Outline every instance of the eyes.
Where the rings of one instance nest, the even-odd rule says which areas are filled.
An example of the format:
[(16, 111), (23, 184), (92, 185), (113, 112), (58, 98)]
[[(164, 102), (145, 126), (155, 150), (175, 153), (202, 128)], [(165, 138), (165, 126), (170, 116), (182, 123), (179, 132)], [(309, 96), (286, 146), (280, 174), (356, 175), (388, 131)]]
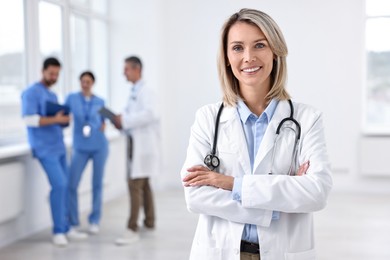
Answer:
[[(232, 50), (235, 52), (240, 52), (244, 50), (244, 48), (243, 44), (235, 44), (234, 46), (233, 44)], [(263, 42), (259, 42), (257, 43), (252, 47), (255, 49), (262, 49), (266, 47), (266, 44)]]

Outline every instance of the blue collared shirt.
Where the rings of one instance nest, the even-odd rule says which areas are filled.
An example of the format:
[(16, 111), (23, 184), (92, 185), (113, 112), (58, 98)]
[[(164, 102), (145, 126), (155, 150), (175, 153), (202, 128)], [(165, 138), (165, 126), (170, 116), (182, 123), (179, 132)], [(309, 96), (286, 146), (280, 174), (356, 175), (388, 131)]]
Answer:
[[(269, 123), (271, 120), (278, 104), (277, 100), (273, 99), (269, 104), (264, 111), (259, 117), (252, 113), (246, 105), (241, 99), (237, 105), (237, 110), (239, 114), (244, 131), (245, 135), (250, 159), (251, 168), (251, 172), (253, 175), (253, 168), (255, 159), (261, 143)], [(256, 225), (246, 224), (244, 230), (242, 237), (243, 240), (255, 243), (258, 243), (258, 239)], [(234, 200), (241, 201), (242, 187), (243, 178), (235, 178), (232, 193)], [(279, 219), (279, 212), (273, 211), (273, 219)]]

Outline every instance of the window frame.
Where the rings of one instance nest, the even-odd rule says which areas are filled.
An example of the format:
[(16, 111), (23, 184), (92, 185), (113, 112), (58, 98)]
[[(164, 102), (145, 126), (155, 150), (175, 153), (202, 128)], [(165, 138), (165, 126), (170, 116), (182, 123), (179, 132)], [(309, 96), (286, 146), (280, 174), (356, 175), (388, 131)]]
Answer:
[[(63, 57), (59, 57), (62, 67), (60, 76), (63, 81), (63, 87), (57, 93), (59, 97), (59, 102), (63, 102), (66, 95), (73, 91), (71, 86), (72, 82), (71, 68), (72, 66), (71, 48), (70, 21), (71, 14), (80, 15), (88, 20), (88, 56), (88, 67), (84, 70), (91, 69), (92, 56), (91, 30), (92, 19), (98, 20), (106, 24), (106, 32), (107, 38), (105, 54), (108, 58), (110, 55), (109, 37), (110, 33), (109, 1), (106, 0), (107, 11), (104, 13), (100, 13), (94, 10), (90, 0), (86, 1), (88, 6), (81, 6), (72, 4), (69, 0), (22, 0), (23, 4), (24, 46), (24, 51), (23, 72), (24, 78), (23, 83), (25, 87), (19, 91), (22, 92), (27, 86), (41, 78), (42, 57), (40, 52), (39, 19), (39, 4), (42, 2), (58, 5), (61, 9), (62, 13), (62, 52)], [(24, 129), (20, 131), (20, 135), (13, 140), (4, 144), (0, 143), (0, 149), (21, 143), (25, 143), (27, 139), (24, 125)], [(107, 94), (105, 98), (106, 104), (110, 104), (111, 90), (108, 88), (110, 79), (108, 63), (104, 69), (106, 74), (107, 88), (105, 91)]]
[[(364, 66), (363, 73), (363, 92), (362, 105), (363, 103), (362, 109), (363, 113), (362, 122), (362, 131), (365, 136), (390, 136), (390, 125), (386, 126), (385, 125), (379, 126), (372, 124), (368, 123), (368, 119), (369, 107), (368, 109), (369, 97), (368, 73), (369, 69), (368, 58), (367, 33), (367, 25), (369, 20), (374, 19), (383, 18), (390, 19), (390, 9), (388, 14), (372, 15), (368, 13), (367, 2), (371, 0), (365, 0), (365, 13), (363, 33), (364, 46), (363, 55), (363, 62)], [(390, 89), (390, 83), (389, 86)]]

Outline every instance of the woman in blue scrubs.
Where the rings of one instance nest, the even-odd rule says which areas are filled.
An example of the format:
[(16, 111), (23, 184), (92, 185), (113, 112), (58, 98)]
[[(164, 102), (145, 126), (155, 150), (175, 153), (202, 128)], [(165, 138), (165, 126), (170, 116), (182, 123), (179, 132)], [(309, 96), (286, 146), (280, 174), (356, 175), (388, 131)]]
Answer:
[(69, 95), (66, 100), (66, 105), (70, 106), (70, 112), (73, 116), (73, 147), (72, 158), (70, 167), (69, 186), (69, 215), (70, 225), (74, 228), (79, 226), (78, 198), (77, 192), (81, 177), (88, 161), (91, 159), (93, 164), (92, 190), (93, 188), (92, 210), (89, 216), (89, 232), (96, 235), (99, 231), (99, 224), (101, 216), (102, 196), (104, 169), (105, 164), (108, 154), (108, 144), (104, 133), (105, 125), (104, 120), (98, 112), (104, 105), (104, 100), (98, 97), (92, 93), (92, 88), (95, 81), (95, 76), (89, 70), (80, 74), (81, 91)]

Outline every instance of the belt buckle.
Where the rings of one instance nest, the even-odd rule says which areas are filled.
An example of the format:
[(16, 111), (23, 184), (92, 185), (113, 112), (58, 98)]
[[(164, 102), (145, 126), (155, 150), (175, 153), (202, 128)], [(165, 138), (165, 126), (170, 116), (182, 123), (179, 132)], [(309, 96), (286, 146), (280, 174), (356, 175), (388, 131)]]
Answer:
[(243, 240), (241, 240), (241, 244), (240, 251), (243, 252), (254, 254), (259, 254), (260, 252), (260, 248), (259, 244), (254, 243)]

